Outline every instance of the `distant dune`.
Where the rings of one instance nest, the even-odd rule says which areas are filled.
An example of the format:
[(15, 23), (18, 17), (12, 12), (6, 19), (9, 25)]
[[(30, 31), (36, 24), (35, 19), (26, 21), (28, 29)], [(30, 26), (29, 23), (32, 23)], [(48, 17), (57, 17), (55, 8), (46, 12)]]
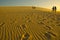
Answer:
[(60, 12), (54, 12), (49, 9), (38, 7), (36, 7), (32, 6), (34, 7), (30, 6), (23, 6), (25, 7), (21, 6), (20, 7), (14, 6), (16, 7), (12, 6), (14, 7), (0, 7), (0, 40), (60, 40)]
[[(6, 11), (11, 12), (13, 12), (11, 11), (15, 12), (26, 11), (30, 11), (28, 10), (32, 11), (34, 6), (19, 6), (21, 7), (17, 6), (10, 6), (12, 7), (6, 6), (8, 7), (4, 6), (6, 7), (0, 7), (0, 11), (3, 11), (8, 12)], [(39, 7), (35, 7), (35, 10), (44, 11), (52, 11), (49, 9)], [(4, 11), (4, 9), (5, 9), (5, 10)]]

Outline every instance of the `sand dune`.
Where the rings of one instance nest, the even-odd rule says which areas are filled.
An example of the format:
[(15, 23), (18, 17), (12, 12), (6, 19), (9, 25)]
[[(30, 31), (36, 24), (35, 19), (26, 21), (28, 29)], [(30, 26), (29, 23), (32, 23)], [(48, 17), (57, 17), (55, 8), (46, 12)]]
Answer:
[(46, 9), (37, 7), (34, 9), (31, 7), (0, 7), (0, 40), (60, 40), (60, 13), (59, 15), (60, 11), (59, 13), (57, 11), (56, 13), (51, 11), (48, 10), (50, 9)]

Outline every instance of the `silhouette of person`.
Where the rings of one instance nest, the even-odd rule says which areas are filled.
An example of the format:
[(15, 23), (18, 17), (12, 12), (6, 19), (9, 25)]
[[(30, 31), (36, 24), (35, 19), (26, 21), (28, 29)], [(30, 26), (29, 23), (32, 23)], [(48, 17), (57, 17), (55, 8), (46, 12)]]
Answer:
[(54, 11), (54, 5), (52, 8), (52, 11)]
[(53, 6), (52, 9), (52, 11), (56, 12), (57, 9), (56, 6)]
[(55, 5), (55, 13), (57, 9)]

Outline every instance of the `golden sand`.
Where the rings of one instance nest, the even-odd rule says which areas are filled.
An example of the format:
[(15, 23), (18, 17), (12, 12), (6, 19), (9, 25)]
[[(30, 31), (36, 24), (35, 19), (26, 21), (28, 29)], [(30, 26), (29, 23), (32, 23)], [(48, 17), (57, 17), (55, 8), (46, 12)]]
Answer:
[(0, 40), (60, 40), (60, 15), (57, 11), (56, 13), (49, 11), (46, 9), (38, 8), (38, 7), (33, 9), (32, 7), (0, 7)]

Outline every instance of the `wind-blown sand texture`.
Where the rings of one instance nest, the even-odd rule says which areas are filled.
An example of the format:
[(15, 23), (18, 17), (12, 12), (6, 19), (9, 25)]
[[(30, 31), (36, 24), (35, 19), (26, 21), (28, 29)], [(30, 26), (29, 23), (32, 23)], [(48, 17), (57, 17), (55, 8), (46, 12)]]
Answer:
[(26, 7), (0, 7), (0, 40), (60, 40), (60, 16), (59, 12), (56, 12), (56, 13), (48, 10), (48, 9), (41, 8), (37, 7), (38, 8)]

